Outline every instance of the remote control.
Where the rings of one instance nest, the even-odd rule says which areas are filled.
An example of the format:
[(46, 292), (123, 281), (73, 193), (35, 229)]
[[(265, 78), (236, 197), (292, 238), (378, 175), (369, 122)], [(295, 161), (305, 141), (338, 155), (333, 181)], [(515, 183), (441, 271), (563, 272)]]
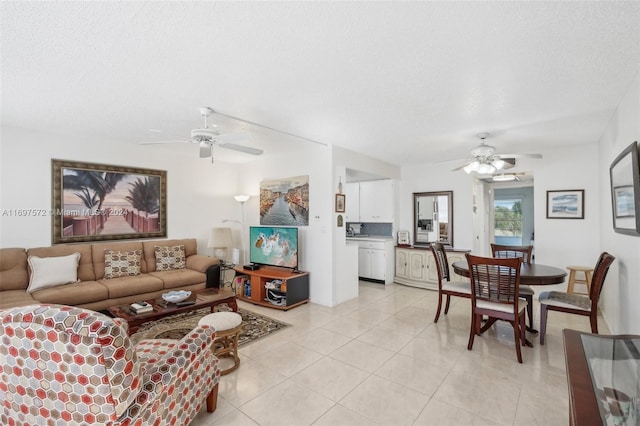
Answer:
[(185, 300), (186, 301), (177, 302), (176, 305), (179, 306), (187, 306), (195, 304), (195, 301)]

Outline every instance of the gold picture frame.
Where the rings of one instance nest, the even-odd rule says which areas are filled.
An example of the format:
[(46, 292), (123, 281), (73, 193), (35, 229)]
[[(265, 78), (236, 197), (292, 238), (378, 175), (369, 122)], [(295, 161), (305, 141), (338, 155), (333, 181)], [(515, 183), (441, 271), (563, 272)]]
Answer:
[(52, 164), (52, 244), (129, 239), (163, 238), (167, 236), (166, 192), (167, 184), (167, 171), (131, 167), (53, 159)]
[(346, 203), (346, 198), (345, 194), (336, 194), (335, 197), (335, 212), (342, 213), (346, 212), (345, 211)]

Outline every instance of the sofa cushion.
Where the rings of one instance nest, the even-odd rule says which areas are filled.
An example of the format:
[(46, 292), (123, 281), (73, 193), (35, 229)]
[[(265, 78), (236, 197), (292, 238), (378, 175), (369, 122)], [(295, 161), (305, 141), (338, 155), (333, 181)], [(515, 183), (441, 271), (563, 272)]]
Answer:
[(104, 278), (107, 279), (115, 278), (125, 276), (132, 276), (139, 275), (141, 267), (142, 250), (122, 251), (116, 251), (108, 249), (105, 252), (105, 273)]
[(177, 245), (175, 246), (156, 246), (155, 249), (156, 271), (163, 271), (184, 269), (186, 266), (186, 258), (184, 245)]
[(163, 290), (163, 281), (160, 279), (149, 274), (141, 274), (141, 275), (126, 277), (122, 277), (105, 280), (98, 280), (101, 284), (105, 285), (108, 290), (109, 297), (107, 298), (113, 299)]
[(27, 292), (23, 289), (24, 290), (11, 290), (3, 291), (0, 295), (0, 309), (4, 309), (12, 307), (21, 306), (37, 303), (39, 303), (31, 294)]
[(155, 258), (155, 246), (163, 247), (167, 247), (179, 245), (184, 245), (185, 249), (185, 255), (187, 258), (197, 254), (197, 243), (196, 239), (174, 239), (172, 240), (164, 240), (146, 241), (142, 243), (144, 248), (143, 251), (143, 256), (147, 269), (142, 272), (152, 272), (157, 270)]
[(27, 264), (27, 255), (25, 249), (21, 248), (4, 248), (0, 250), (0, 291), (17, 290), (26, 290), (29, 282)]
[[(123, 252), (139, 250), (143, 250), (143, 246), (141, 242), (108, 242), (104, 243), (97, 243), (92, 245), (92, 256), (95, 272), (96, 280), (100, 280), (104, 278), (105, 274), (105, 250), (110, 250)], [(140, 273), (146, 273), (147, 271), (146, 263), (143, 256), (143, 258), (141, 258)]]
[(96, 277), (92, 260), (91, 244), (77, 244), (75, 245), (58, 245), (50, 247), (46, 247), (32, 248), (27, 250), (27, 256), (48, 257), (69, 255), (77, 252), (81, 254), (77, 274), (78, 281), (91, 281), (96, 279)]
[(42, 258), (35, 256), (28, 256), (28, 262), (31, 273), (27, 292), (32, 293), (38, 290), (50, 287), (54, 287), (67, 284), (78, 282), (77, 272), (80, 257), (80, 253), (76, 252), (69, 255), (63, 256), (46, 257)]
[(44, 289), (37, 291), (32, 294), (34, 298), (43, 303), (59, 304), (66, 305), (79, 305), (108, 299), (108, 291), (105, 285), (95, 281), (85, 281), (74, 284), (65, 286)]
[(180, 269), (182, 270), (156, 271), (149, 274), (157, 277), (163, 281), (165, 289), (169, 289), (206, 282), (206, 274), (189, 269)]

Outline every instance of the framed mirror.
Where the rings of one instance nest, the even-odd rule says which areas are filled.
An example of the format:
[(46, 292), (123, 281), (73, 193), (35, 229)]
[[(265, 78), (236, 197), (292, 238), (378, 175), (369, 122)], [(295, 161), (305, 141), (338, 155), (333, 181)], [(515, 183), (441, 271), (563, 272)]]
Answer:
[(630, 235), (640, 235), (640, 171), (638, 147), (638, 142), (633, 142), (611, 163), (610, 170), (613, 226), (615, 232)]
[(441, 191), (439, 192), (427, 192), (413, 193), (414, 203), (414, 245), (428, 245), (434, 242), (440, 242), (447, 246), (453, 247), (453, 191)]

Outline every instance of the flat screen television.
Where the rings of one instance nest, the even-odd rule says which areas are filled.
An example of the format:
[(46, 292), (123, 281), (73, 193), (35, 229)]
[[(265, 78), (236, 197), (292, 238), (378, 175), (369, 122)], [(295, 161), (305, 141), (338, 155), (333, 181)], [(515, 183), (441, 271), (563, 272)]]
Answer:
[(250, 229), (250, 262), (256, 264), (298, 269), (298, 228), (294, 227), (275, 227), (253, 226)]

